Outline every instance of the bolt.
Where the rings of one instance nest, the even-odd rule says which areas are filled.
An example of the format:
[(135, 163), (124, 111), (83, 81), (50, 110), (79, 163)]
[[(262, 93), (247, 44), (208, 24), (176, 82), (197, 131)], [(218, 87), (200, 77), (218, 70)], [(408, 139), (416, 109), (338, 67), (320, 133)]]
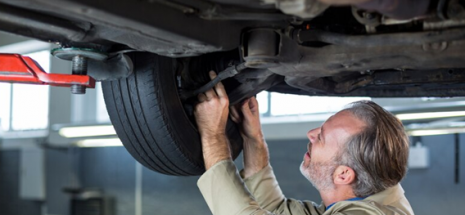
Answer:
[(71, 93), (74, 94), (85, 94), (86, 92), (86, 87), (81, 85), (72, 85), (71, 88)]
[[(77, 55), (72, 58), (72, 74), (75, 75), (86, 75), (87, 73), (87, 58), (82, 56)], [(74, 94), (85, 94), (86, 92), (86, 87), (84, 86), (75, 84), (71, 86), (71, 92)]]

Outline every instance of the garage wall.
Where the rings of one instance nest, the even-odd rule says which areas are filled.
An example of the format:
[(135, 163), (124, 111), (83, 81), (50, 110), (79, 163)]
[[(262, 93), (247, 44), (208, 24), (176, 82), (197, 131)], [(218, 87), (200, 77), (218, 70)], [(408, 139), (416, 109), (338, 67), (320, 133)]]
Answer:
[(19, 185), (20, 181), (19, 176), (19, 171), (20, 152), (17, 150), (10, 150), (6, 151), (0, 151), (0, 213), (6, 215), (39, 215), (41, 208), (41, 202), (23, 200), (19, 198)]
[(431, 136), (422, 138), (422, 142), (429, 148), (431, 156), (430, 159), (430, 167), (426, 169), (415, 169), (409, 170), (407, 176), (402, 183), (408, 198), (416, 214), (442, 214), (459, 215), (464, 214), (465, 208), (464, 202), (465, 200), (465, 134), (460, 134), (460, 183), (455, 184), (454, 169), (454, 135)]
[[(462, 215), (465, 210), (465, 205), (461, 204), (465, 199), (465, 149), (465, 135), (461, 134), (461, 181), (458, 185), (454, 183), (454, 135), (449, 135), (425, 137), (421, 141), (430, 149), (431, 157), (431, 166), (426, 169), (411, 169), (402, 184), (416, 214), (439, 214)], [(98, 186), (107, 188), (109, 194), (116, 195), (119, 203), (117, 207), (117, 214), (127, 214), (134, 211), (134, 180), (135, 166), (129, 154), (121, 148), (103, 149), (82, 149), (82, 168), (86, 175), (83, 184), (89, 186)], [(177, 177), (161, 175), (144, 168), (143, 173), (143, 187), (142, 210), (144, 215), (155, 214), (192, 214), (193, 210), (197, 214), (211, 214), (198, 190), (196, 184), (198, 177)], [(308, 140), (294, 140), (292, 141), (269, 141), (271, 162), (284, 193), (290, 198), (303, 199), (310, 199), (318, 202), (322, 202), (317, 191), (313, 188), (299, 172), (299, 168)]]
[[(122, 148), (94, 148), (92, 149), (81, 149), (81, 178), (82, 185), (90, 188), (95, 187), (103, 188), (106, 194), (116, 198), (116, 204), (115, 209), (118, 215), (133, 214), (135, 210), (135, 163), (133, 158)], [(152, 171), (144, 167), (143, 169), (142, 210), (142, 215), (162, 215), (211, 214), (198, 189), (196, 184), (199, 176), (185, 177), (167, 176)], [(299, 172), (299, 166), (302, 160), (303, 152), (306, 147), (306, 141), (292, 141), (285, 143), (274, 141), (269, 143), (271, 150), (272, 163), (275, 169), (278, 179), (285, 193), (294, 198), (301, 199), (314, 199), (319, 203), (321, 200), (319, 195)], [(238, 168), (242, 168), (242, 157), (239, 157), (236, 161)], [(309, 192), (301, 192), (306, 189)]]
[(134, 214), (135, 208), (135, 161), (123, 147), (111, 147), (107, 148), (80, 149), (80, 175), (81, 183), (83, 188), (102, 189), (105, 195), (114, 199), (116, 214), (120, 215)]
[[(75, 149), (71, 152), (67, 151), (47, 150), (47, 202), (48, 214), (61, 215), (67, 213), (67, 204), (68, 198), (63, 198), (64, 194), (60, 194), (62, 188), (77, 185), (87, 188), (98, 188), (103, 190), (106, 195), (114, 198), (116, 215), (135, 214), (136, 207), (135, 200), (136, 163), (123, 147), (113, 148), (97, 148)], [(465, 198), (465, 135), (462, 133), (460, 147), (461, 160), (460, 167), (460, 184), (454, 184), (454, 135), (449, 135), (425, 137), (421, 141), (430, 149), (431, 157), (431, 166), (426, 169), (411, 169), (402, 184), (416, 214), (429, 215), (439, 214), (462, 215), (465, 208), (463, 202)], [(198, 190), (196, 184), (198, 177), (183, 177), (165, 176), (149, 170), (144, 167), (142, 173), (142, 195), (141, 210), (143, 215), (159, 215), (210, 214), (209, 210)], [(298, 168), (300, 164), (307, 144), (307, 140), (294, 140), (292, 141), (269, 141), (271, 162), (284, 193), (290, 198), (303, 199), (311, 199), (317, 202), (321, 201), (318, 193), (301, 175)], [(14, 150), (0, 151), (0, 209), (2, 215), (25, 214), (31, 215), (40, 214), (40, 202), (25, 201), (18, 198), (18, 168), (19, 152)], [(78, 176), (78, 182), (74, 181), (74, 171)]]

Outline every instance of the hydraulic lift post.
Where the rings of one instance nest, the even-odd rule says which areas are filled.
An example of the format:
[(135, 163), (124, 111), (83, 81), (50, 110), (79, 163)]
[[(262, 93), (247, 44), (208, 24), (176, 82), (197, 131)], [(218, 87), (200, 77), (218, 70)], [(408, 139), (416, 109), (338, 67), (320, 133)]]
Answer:
[(73, 94), (85, 94), (86, 88), (95, 88), (95, 79), (88, 75), (87, 74), (87, 64), (88, 60), (103, 61), (109, 58), (108, 54), (93, 49), (72, 47), (70, 48), (62, 48), (53, 49), (51, 52), (52, 55), (60, 59), (72, 61), (72, 74), (54, 74), (45, 72), (40, 66), (40, 65), (31, 58), (16, 54), (4, 54), (0, 53), (0, 82), (19, 83), (45, 85), (64, 87), (70, 87)]
[(58, 74), (46, 73), (32, 58), (19, 55), (20, 54), (0, 54), (0, 82), (19, 83), (31, 84), (46, 85), (64, 87), (71, 87), (75, 85), (83, 86), (87, 88), (95, 88), (95, 80), (91, 77), (87, 75)]

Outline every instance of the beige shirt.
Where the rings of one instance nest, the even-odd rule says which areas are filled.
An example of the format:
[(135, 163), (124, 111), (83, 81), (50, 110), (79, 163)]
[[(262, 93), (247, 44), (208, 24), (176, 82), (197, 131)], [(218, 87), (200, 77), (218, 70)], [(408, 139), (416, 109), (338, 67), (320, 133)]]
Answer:
[(302, 201), (286, 198), (283, 194), (277, 182), (273, 172), (271, 166), (267, 166), (262, 170), (254, 175), (244, 180), (240, 176), (234, 163), (229, 160), (224, 160), (216, 164), (202, 175), (198, 181), (198, 186), (210, 209), (214, 215), (253, 215), (276, 214), (299, 215), (327, 215), (331, 214), (342, 215), (414, 215), (413, 211), (407, 199), (405, 198), (403, 189), (399, 184), (359, 201), (341, 201), (336, 203), (328, 211), (323, 204), (319, 205), (310, 201)]

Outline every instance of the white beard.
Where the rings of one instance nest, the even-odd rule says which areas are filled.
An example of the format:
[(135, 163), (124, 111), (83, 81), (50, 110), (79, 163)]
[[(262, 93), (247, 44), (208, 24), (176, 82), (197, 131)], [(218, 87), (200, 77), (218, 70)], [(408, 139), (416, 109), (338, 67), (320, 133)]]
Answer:
[(300, 166), (300, 170), (304, 177), (307, 178), (316, 189), (321, 192), (321, 191), (325, 191), (332, 190), (335, 188), (333, 181), (333, 174), (337, 166), (338, 165), (333, 162), (329, 161), (330, 162), (320, 162), (316, 163), (311, 161), (308, 167), (304, 167), (304, 161)]

